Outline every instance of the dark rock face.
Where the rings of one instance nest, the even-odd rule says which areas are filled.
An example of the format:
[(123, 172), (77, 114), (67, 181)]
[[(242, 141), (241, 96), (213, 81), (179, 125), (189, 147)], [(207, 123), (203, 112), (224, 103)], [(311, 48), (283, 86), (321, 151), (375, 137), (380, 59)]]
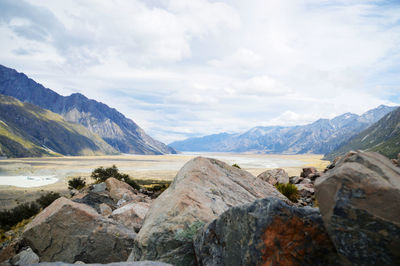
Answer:
[[(154, 261), (139, 261), (137, 262), (119, 262), (104, 264), (85, 264), (87, 265), (91, 265), (95, 266), (99, 265), (118, 266), (173, 266), (170, 264)], [(51, 263), (44, 262), (37, 264), (35, 264), (33, 265), (48, 266), (72, 266), (77, 264), (70, 264), (62, 262), (55, 262)]]
[(106, 142), (120, 152), (126, 153), (147, 154), (154, 154), (177, 153), (174, 149), (152, 138), (148, 135), (134, 122), (126, 117), (115, 109), (111, 108), (104, 104), (87, 98), (83, 94), (76, 93), (66, 97), (62, 96), (30, 79), (24, 74), (0, 65), (0, 94), (2, 94), (14, 97), (23, 102), (28, 102), (62, 115), (65, 120), (71, 122), (81, 124), (92, 132), (97, 134)]
[(253, 203), (232, 207), (202, 229), (197, 235), (194, 244), (198, 265), (216, 266), (255, 265), (335, 265), (337, 256), (334, 247), (325, 230), (322, 219), (317, 209), (307, 208), (299, 208), (291, 206), (276, 198), (269, 197), (264, 199), (257, 200)]
[(33, 221), (29, 223), (22, 235), (22, 242), (33, 249), (40, 257), (40, 261), (62, 261), (72, 263), (76, 261), (104, 263), (125, 260), (127, 259), (134, 241), (136, 234), (122, 225), (100, 215), (92, 208), (84, 204), (76, 203), (65, 198), (59, 198), (35, 217)]
[(322, 216), (329, 234), (344, 262), (355, 265), (400, 265), (400, 169), (392, 164), (390, 160), (378, 153), (366, 152), (350, 152), (336, 163), (334, 167), (326, 172), (323, 176), (316, 180), (316, 194)]
[(257, 199), (271, 196), (279, 198), (289, 203), (288, 199), (280, 193), (271, 185), (245, 171), (214, 159), (198, 157), (185, 164), (177, 174), (173, 182), (153, 203), (138, 234), (129, 261), (146, 260), (158, 260), (170, 263), (174, 265), (197, 265), (193, 249), (193, 237), (198, 229), (206, 223), (216, 218), (230, 207), (252, 202)]
[(92, 192), (88, 192), (90, 193), (85, 194), (81, 197), (73, 199), (74, 202), (85, 204), (95, 209), (98, 213), (102, 214), (101, 208), (101, 204), (106, 204), (112, 208), (110, 209), (114, 209), (117, 207), (115, 202), (114, 202), (112, 198), (105, 194), (104, 195)]

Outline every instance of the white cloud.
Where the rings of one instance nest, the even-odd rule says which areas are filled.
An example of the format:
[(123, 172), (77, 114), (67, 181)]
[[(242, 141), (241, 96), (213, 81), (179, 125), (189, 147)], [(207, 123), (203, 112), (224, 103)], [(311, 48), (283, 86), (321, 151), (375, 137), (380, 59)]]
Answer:
[(72, 0), (68, 1), (37, 0), (21, 1), (3, 0), (0, 4), (0, 63), (24, 72), (46, 86), (64, 95), (73, 92), (79, 92), (116, 108), (135, 121), (152, 135), (167, 142), (189, 136), (246, 130), (254, 126), (276, 124), (289, 125), (309, 123), (320, 117), (329, 118), (347, 111), (361, 113), (380, 104), (400, 101), (399, 89), (400, 53), (400, 4), (393, 2), (363, 0), (335, 1), (315, 0), (283, 1), (278, 0), (230, 1), (183, 0), (127, 1)]

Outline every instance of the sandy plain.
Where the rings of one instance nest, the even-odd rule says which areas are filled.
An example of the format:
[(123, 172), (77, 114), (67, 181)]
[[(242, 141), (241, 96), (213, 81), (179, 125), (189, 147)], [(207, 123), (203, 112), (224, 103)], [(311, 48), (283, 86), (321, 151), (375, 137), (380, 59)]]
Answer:
[(223, 161), (229, 164), (237, 164), (254, 175), (257, 175), (268, 169), (277, 168), (284, 168), (289, 174), (289, 176), (299, 175), (303, 167), (313, 166), (322, 171), (329, 162), (322, 160), (322, 155), (309, 154), (303, 155), (274, 155), (242, 153), (238, 154), (232, 153), (187, 153), (189, 154), (167, 155), (127, 155), (105, 156), (78, 156), (30, 158), (4, 159), (0, 161), (0, 176), (19, 176), (23, 175), (32, 176), (55, 176), (58, 180), (57, 182), (46, 186), (25, 188), (8, 185), (4, 185), (0, 186), (0, 209), (6, 209), (14, 207), (19, 203), (28, 202), (33, 200), (46, 192), (52, 191), (67, 195), (68, 193), (67, 184), (69, 179), (79, 176), (86, 178), (89, 184), (92, 180), (90, 178), (90, 173), (96, 168), (101, 166), (108, 167), (115, 164), (121, 172), (128, 174), (135, 179), (149, 179), (172, 180), (181, 167), (188, 161), (197, 156), (201, 156), (215, 158)]

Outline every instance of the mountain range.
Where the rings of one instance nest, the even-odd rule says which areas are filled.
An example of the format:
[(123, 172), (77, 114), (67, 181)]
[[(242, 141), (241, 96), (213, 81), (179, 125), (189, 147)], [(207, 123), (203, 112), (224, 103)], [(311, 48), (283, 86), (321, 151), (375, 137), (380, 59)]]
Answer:
[(12, 97), (0, 94), (0, 156), (13, 157), (31, 157), (59, 155), (94, 155), (117, 154), (118, 152), (98, 136), (81, 125), (65, 121), (61, 116), (50, 111), (29, 103), (23, 103)]
[(395, 109), (397, 107), (391, 107), (382, 105), (374, 109), (368, 111), (360, 116), (352, 113), (346, 113), (331, 119), (320, 119), (310, 124), (298, 126), (290, 126), (286, 127), (282, 126), (255, 127), (246, 132), (234, 134), (223, 133), (188, 139), (171, 143), (170, 146), (180, 151), (224, 152), (254, 152), (269, 153), (292, 154), (302, 154), (306, 153), (325, 154), (334, 150), (351, 137), (364, 130)]
[(24, 75), (26, 74), (20, 73), (13, 69), (0, 65), (0, 94), (14, 97), (22, 102), (27, 102), (61, 115), (65, 121), (82, 125), (90, 131), (100, 137), (117, 151), (122, 153), (143, 154), (158, 154), (177, 153), (174, 149), (152, 138), (132, 120), (126, 117), (115, 109), (108, 106), (100, 102), (90, 99), (79, 93), (75, 93), (69, 96), (63, 96), (45, 87)]
[(387, 114), (374, 124), (358, 134), (352, 137), (333, 151), (325, 155), (324, 159), (332, 160), (338, 156), (342, 155), (351, 150), (359, 150), (376, 151), (390, 158), (398, 158), (398, 154), (400, 153), (400, 108), (398, 108)]

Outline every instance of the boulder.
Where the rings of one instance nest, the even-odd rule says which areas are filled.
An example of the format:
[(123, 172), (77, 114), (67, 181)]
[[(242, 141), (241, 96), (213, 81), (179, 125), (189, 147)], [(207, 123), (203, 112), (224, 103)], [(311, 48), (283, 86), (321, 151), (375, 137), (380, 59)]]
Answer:
[(22, 235), (22, 241), (32, 248), (40, 257), (41, 261), (62, 261), (67, 262), (82, 261), (86, 263), (106, 263), (116, 261), (127, 260), (136, 235), (133, 231), (116, 222), (101, 216), (92, 208), (86, 205), (74, 202), (63, 197), (58, 199), (36, 216), (27, 226)]
[(96, 193), (100, 193), (105, 192), (107, 187), (105, 183), (106, 182), (102, 182), (98, 184), (93, 184), (91, 188), (91, 191)]
[(251, 202), (258, 198), (273, 196), (281, 199), (291, 204), (287, 198), (281, 194), (271, 185), (245, 171), (229, 165), (223, 162), (213, 159), (198, 157), (187, 162), (177, 174), (170, 187), (159, 196), (153, 203), (137, 236), (129, 261), (138, 260), (156, 260), (168, 262), (174, 265), (195, 265), (196, 261), (194, 256), (192, 239), (198, 229), (204, 224), (216, 218), (230, 207)]
[(125, 205), (124, 206), (113, 211), (111, 216), (109, 217), (121, 223), (127, 227), (135, 231), (135, 232), (139, 232), (140, 228), (142, 227), (143, 221), (150, 207), (150, 204), (145, 202), (140, 202), (136, 203), (132, 203)]
[(325, 230), (321, 216), (318, 209), (308, 208), (298, 208), (290, 205), (276, 198), (268, 197), (251, 203), (231, 208), (200, 230), (194, 242), (194, 246), (198, 265), (206, 266), (211, 265), (227, 266), (244, 265), (334, 265), (337, 258), (337, 254), (334, 247)]
[(102, 203), (99, 205), (100, 213), (101, 215), (107, 217), (111, 215), (112, 213), (112, 208), (108, 205), (104, 203)]
[(289, 177), (287, 173), (284, 169), (278, 168), (274, 169), (268, 170), (258, 175), (257, 177), (260, 178), (265, 181), (272, 185), (274, 185), (277, 183), (284, 184), (289, 183)]
[(392, 164), (390, 160), (380, 154), (371, 152), (350, 152), (337, 162), (334, 168), (326, 172), (323, 176), (316, 180), (316, 195), (325, 224), (329, 234), (342, 258), (343, 263), (359, 265), (400, 265), (400, 169)]
[(115, 209), (116, 208), (116, 204), (115, 204), (113, 199), (106, 194), (100, 194), (92, 192), (88, 192), (90, 193), (81, 193), (72, 198), (73, 201), (79, 203), (85, 204), (95, 209), (98, 213), (102, 213), (101, 207), (99, 207), (103, 204), (105, 204), (111, 207), (111, 209)]
[(290, 178), (290, 183), (294, 184), (298, 184), (305, 178), (297, 176), (294, 176)]
[(300, 182), (300, 184), (312, 184), (312, 183), (311, 179), (307, 178), (303, 178)]
[(308, 168), (304, 168), (303, 167), (302, 172), (300, 175), (301, 177), (306, 178), (310, 175), (312, 174), (316, 174), (318, 172), (315, 167), (306, 167)]
[(38, 255), (34, 252), (33, 252), (31, 248), (26, 248), (28, 249), (23, 250), (20, 252), (10, 260), (11, 265), (29, 265), (37, 263), (39, 263), (39, 259)]
[[(118, 266), (173, 266), (173, 265), (161, 262), (153, 261), (139, 261), (137, 262), (117, 262), (105, 264), (85, 264), (88, 265), (99, 265)], [(72, 266), (77, 264), (78, 263), (72, 264), (70, 264), (62, 262), (43, 262), (45, 263), (40, 263), (36, 265), (47, 266)]]
[(117, 201), (124, 199), (127, 201), (135, 200), (137, 197), (137, 192), (128, 184), (122, 181), (120, 181), (115, 178), (111, 177), (112, 178), (108, 178), (105, 182), (108, 190), (111, 197), (112, 198)]
[(314, 185), (312, 184), (296, 184), (295, 186), (297, 187), (300, 197), (305, 198), (311, 197), (313, 196), (315, 192)]

